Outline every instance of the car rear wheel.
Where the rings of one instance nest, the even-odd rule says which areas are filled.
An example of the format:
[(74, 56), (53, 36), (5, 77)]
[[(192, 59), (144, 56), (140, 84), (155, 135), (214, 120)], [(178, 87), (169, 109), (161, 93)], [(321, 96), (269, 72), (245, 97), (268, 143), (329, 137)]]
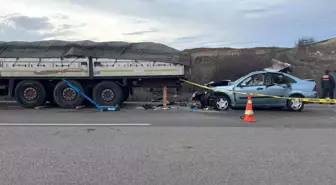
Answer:
[[(304, 102), (300, 100), (293, 99), (289, 99), (288, 98), (287, 103), (286, 105), (289, 110), (296, 112), (301, 112), (304, 108)], [(297, 96), (293, 96), (290, 98), (301, 98), (303, 97), (298, 95)]]
[(230, 100), (225, 96), (218, 96), (220, 97), (216, 97), (213, 102), (214, 105), (213, 105), (216, 110), (225, 111), (223, 110), (228, 110), (230, 107)]

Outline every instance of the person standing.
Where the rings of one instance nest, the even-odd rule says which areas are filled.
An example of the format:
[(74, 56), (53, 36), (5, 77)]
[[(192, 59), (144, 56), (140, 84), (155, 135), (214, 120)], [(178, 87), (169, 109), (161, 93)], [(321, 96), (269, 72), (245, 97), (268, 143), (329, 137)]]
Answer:
[(335, 81), (334, 77), (331, 74), (330, 76), (330, 72), (327, 68), (327, 70), (325, 70), (325, 74), (322, 76), (321, 81), (322, 93), (323, 98), (329, 97), (331, 99), (335, 98), (334, 97)]

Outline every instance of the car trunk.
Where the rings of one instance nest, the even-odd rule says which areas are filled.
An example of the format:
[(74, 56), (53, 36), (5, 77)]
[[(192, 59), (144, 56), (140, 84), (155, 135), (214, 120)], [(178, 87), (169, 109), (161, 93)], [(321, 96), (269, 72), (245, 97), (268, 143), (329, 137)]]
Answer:
[(315, 80), (313, 79), (303, 79), (307, 81), (315, 82)]

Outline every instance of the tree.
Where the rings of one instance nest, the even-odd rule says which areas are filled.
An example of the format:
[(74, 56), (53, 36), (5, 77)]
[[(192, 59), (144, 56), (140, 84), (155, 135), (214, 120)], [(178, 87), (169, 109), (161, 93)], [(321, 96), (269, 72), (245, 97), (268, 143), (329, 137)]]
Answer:
[(315, 43), (317, 41), (312, 37), (303, 37), (299, 38), (297, 42), (295, 44), (297, 48), (304, 48), (309, 46)]

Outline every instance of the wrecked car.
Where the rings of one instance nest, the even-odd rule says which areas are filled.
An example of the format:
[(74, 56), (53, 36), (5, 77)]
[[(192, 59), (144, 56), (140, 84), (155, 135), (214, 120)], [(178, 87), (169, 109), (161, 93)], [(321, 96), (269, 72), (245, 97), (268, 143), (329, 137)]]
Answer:
[[(194, 101), (199, 101), (201, 105), (202, 108), (205, 108), (209, 106), (213, 106), (213, 102), (215, 102), (215, 100), (213, 100), (217, 97), (213, 94), (216, 92), (206, 89), (205, 89), (198, 91), (194, 92), (191, 98)], [(219, 81), (212, 81), (206, 84), (203, 85), (210, 88), (213, 88), (219, 86), (225, 86), (230, 84), (231, 82), (231, 80), (223, 80)]]
[[(249, 93), (265, 94), (267, 96), (252, 96), (253, 107), (266, 107), (270, 108), (277, 107), (286, 108), (295, 111), (302, 111), (304, 107), (304, 102), (292, 99), (291, 100), (283, 98), (274, 98), (270, 96), (313, 98), (317, 98), (316, 85), (314, 81), (307, 79), (300, 79), (290, 74), (291, 70), (291, 66), (286, 63), (285, 67), (273, 68), (267, 68), (261, 71), (252, 72), (232, 82), (228, 80), (224, 80), (224, 84), (213, 82), (206, 85), (206, 86), (214, 88), (214, 91), (205, 89), (204, 91), (198, 91), (193, 94), (192, 99), (200, 101), (202, 107), (211, 106), (218, 110), (227, 110), (230, 108), (241, 108), (246, 106), (247, 99), (247, 95), (233, 92), (228, 91), (235, 91)], [(222, 92), (226, 90), (229, 92)]]

